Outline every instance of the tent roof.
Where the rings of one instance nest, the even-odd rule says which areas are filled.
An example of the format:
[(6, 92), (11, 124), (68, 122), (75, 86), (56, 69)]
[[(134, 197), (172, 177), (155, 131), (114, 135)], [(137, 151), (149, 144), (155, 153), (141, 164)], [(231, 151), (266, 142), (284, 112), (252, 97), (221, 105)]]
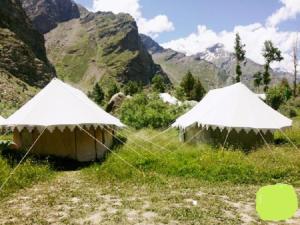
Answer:
[(242, 129), (247, 131), (252, 130), (256, 131), (260, 130), (264, 131), (271, 130), (271, 131), (283, 128), (289, 127), (292, 125), (292, 121), (279, 113), (266, 104), (244, 85), (241, 82), (227, 87), (209, 91), (207, 95), (192, 109), (185, 114), (178, 118), (172, 127), (186, 128), (196, 123), (199, 126), (210, 127), (214, 128), (219, 127), (220, 129), (227, 128), (233, 128), (238, 131)]
[(48, 128), (50, 131), (56, 127), (63, 129), (66, 127), (73, 129), (78, 125), (94, 126), (105, 125), (113, 125), (119, 127), (125, 126), (116, 118), (106, 112), (91, 100), (81, 91), (70, 86), (55, 78), (43, 89), (34, 97), (7, 119), (2, 125), (13, 128), (23, 129), (24, 127), (31, 128), (37, 127), (38, 128)]

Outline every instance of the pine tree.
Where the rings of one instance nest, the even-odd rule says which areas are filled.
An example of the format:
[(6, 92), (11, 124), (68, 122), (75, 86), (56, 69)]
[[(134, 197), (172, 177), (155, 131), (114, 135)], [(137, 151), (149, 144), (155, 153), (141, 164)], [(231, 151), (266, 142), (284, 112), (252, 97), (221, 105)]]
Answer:
[(268, 89), (268, 86), (271, 80), (270, 74), (269, 72), (270, 68), (270, 64), (275, 61), (279, 62), (284, 59), (283, 58), (281, 55), (281, 51), (273, 45), (272, 41), (268, 40), (269, 41), (265, 41), (263, 51), (263, 55), (265, 59), (265, 63), (264, 67), (263, 78), (264, 89), (265, 93)]
[(260, 86), (261, 86), (263, 78), (262, 75), (262, 74), (260, 71), (258, 72), (253, 75), (254, 81), (254, 85), (258, 90)]
[(90, 93), (88, 94), (90, 98), (94, 100), (97, 104), (101, 105), (103, 101), (105, 96), (103, 91), (99, 84), (97, 83), (96, 83), (93, 88), (92, 92), (88, 92)]
[(166, 86), (164, 78), (163, 79), (162, 75), (158, 74), (154, 76), (152, 80), (152, 89), (157, 92), (161, 93), (165, 92), (166, 88)]
[(183, 78), (180, 84), (180, 85), (183, 89), (187, 98), (190, 100), (191, 100), (192, 95), (192, 91), (194, 87), (195, 81), (195, 79), (190, 71), (188, 71), (186, 75)]
[(246, 51), (244, 50), (245, 46), (245, 44), (243, 44), (242, 45), (240, 36), (237, 32), (235, 40), (235, 47), (234, 45), (235, 53), (234, 53), (236, 60), (236, 82), (240, 82), (242, 74), (241, 65), (245, 60), (245, 55)]
[(191, 91), (192, 95), (191, 98), (194, 100), (199, 101), (203, 98), (206, 92), (206, 91), (202, 85), (202, 84), (198, 78), (197, 80), (194, 84), (194, 86), (192, 92)]

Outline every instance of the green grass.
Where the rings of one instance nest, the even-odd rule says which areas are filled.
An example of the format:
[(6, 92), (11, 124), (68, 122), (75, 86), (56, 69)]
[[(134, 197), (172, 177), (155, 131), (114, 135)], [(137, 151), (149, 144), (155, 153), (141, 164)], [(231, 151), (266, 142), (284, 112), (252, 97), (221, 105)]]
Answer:
[[(50, 178), (54, 174), (50, 167), (46, 162), (44, 163), (34, 161), (34, 160), (29, 159), (24, 162), (20, 166), (6, 184), (3, 189), (0, 193), (0, 200), (5, 197), (14, 192), (20, 189), (27, 187), (40, 181), (46, 180)], [(0, 179), (0, 183), (2, 184), (10, 174), (16, 165), (15, 162), (12, 166), (7, 160), (0, 157), (0, 172), (1, 170)]]
[[(40, 181), (48, 180), (53, 177), (54, 173), (48, 161), (44, 160), (36, 159), (32, 157), (29, 157), (23, 161), (18, 168), (11, 177), (0, 192), (0, 200), (17, 191), (23, 188), (28, 187)], [(23, 152), (15, 153), (11, 151), (0, 149), (0, 187), (4, 183), (9, 176), (20, 161), (23, 156)], [(0, 140), (11, 140), (11, 135), (6, 135), (4, 136), (0, 136)]]
[[(300, 151), (295, 150), (280, 134), (276, 134), (277, 141), (281, 143), (277, 145), (265, 146), (245, 154), (243, 150), (215, 148), (211, 146), (202, 144), (192, 145), (188, 144), (182, 145), (178, 140), (178, 135), (176, 131), (171, 131), (166, 134), (160, 135), (153, 140), (154, 145), (136, 137), (148, 138), (159, 133), (153, 130), (142, 130), (128, 136), (128, 141), (125, 145), (118, 148), (114, 154), (110, 154), (102, 165), (96, 164), (84, 170), (85, 173), (96, 176), (100, 180), (119, 180), (134, 182), (138, 180), (149, 183), (154, 182), (163, 182), (165, 177), (190, 178), (212, 183), (221, 182), (228, 182), (234, 184), (260, 184), (284, 182), (296, 184), (299, 182), (300, 168)], [(299, 128), (297, 127), (286, 133), (299, 147), (300, 141)], [(160, 148), (157, 146), (166, 146), (166, 150)], [(132, 165), (132, 167), (125, 163), (120, 158)]]

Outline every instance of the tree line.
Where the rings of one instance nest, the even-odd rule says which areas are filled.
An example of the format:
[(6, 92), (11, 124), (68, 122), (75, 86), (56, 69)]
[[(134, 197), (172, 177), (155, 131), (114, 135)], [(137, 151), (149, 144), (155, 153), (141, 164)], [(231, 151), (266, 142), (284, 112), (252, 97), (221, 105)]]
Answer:
[[(262, 54), (265, 60), (264, 67), (264, 71), (257, 71), (253, 76), (253, 82), (254, 86), (258, 89), (263, 86), (264, 93), (268, 91), (271, 80), (270, 67), (273, 62), (279, 62), (284, 59), (281, 52), (279, 48), (275, 47), (271, 40), (266, 40), (262, 50)], [(239, 33), (237, 33), (235, 39), (234, 51), (234, 55), (236, 60), (236, 79), (235, 77), (236, 82), (241, 82), (242, 73), (241, 64), (246, 64), (246, 51), (245, 49), (246, 45), (242, 43)], [(297, 94), (297, 73), (298, 59), (297, 55), (298, 51), (298, 39), (297, 37), (293, 49), (294, 74), (293, 85), (293, 95), (296, 96)]]

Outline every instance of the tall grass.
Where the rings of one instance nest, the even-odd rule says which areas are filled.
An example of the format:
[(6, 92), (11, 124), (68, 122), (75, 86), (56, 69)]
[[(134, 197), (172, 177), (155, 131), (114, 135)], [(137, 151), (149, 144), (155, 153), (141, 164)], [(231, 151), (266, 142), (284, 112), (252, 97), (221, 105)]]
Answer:
[[(120, 147), (116, 150), (116, 154), (110, 154), (103, 164), (95, 164), (84, 171), (87, 174), (96, 176), (100, 180), (115, 180), (134, 181), (141, 180), (147, 182), (157, 178), (166, 177), (194, 178), (202, 181), (215, 182), (228, 182), (238, 184), (255, 184), (285, 182), (294, 183), (298, 183), (300, 172), (300, 151), (295, 150), (287, 144), (279, 145), (270, 145), (271, 149), (265, 146), (254, 151), (247, 153), (241, 150), (231, 149), (214, 148), (208, 145), (200, 144), (196, 145), (182, 144), (178, 141), (178, 137), (177, 132), (173, 131), (160, 135), (152, 140), (153, 144), (141, 139), (146, 139), (157, 134), (157, 131), (151, 130), (143, 130), (128, 136), (128, 141), (124, 146)], [(298, 130), (293, 133), (299, 142)], [(120, 157), (133, 166), (131, 167), (119, 159)], [(166, 150), (159, 147), (166, 146)]]
[[(55, 174), (47, 160), (36, 159), (32, 157), (28, 157), (19, 167), (11, 177), (0, 192), (0, 200), (6, 197), (10, 194), (20, 189), (27, 187), (40, 181), (46, 180), (50, 178)], [(10, 175), (19, 162), (25, 153), (23, 152), (16, 153), (10, 150), (0, 149), (0, 187)], [(9, 140), (11, 136), (2, 136), (1, 139), (4, 140)]]

